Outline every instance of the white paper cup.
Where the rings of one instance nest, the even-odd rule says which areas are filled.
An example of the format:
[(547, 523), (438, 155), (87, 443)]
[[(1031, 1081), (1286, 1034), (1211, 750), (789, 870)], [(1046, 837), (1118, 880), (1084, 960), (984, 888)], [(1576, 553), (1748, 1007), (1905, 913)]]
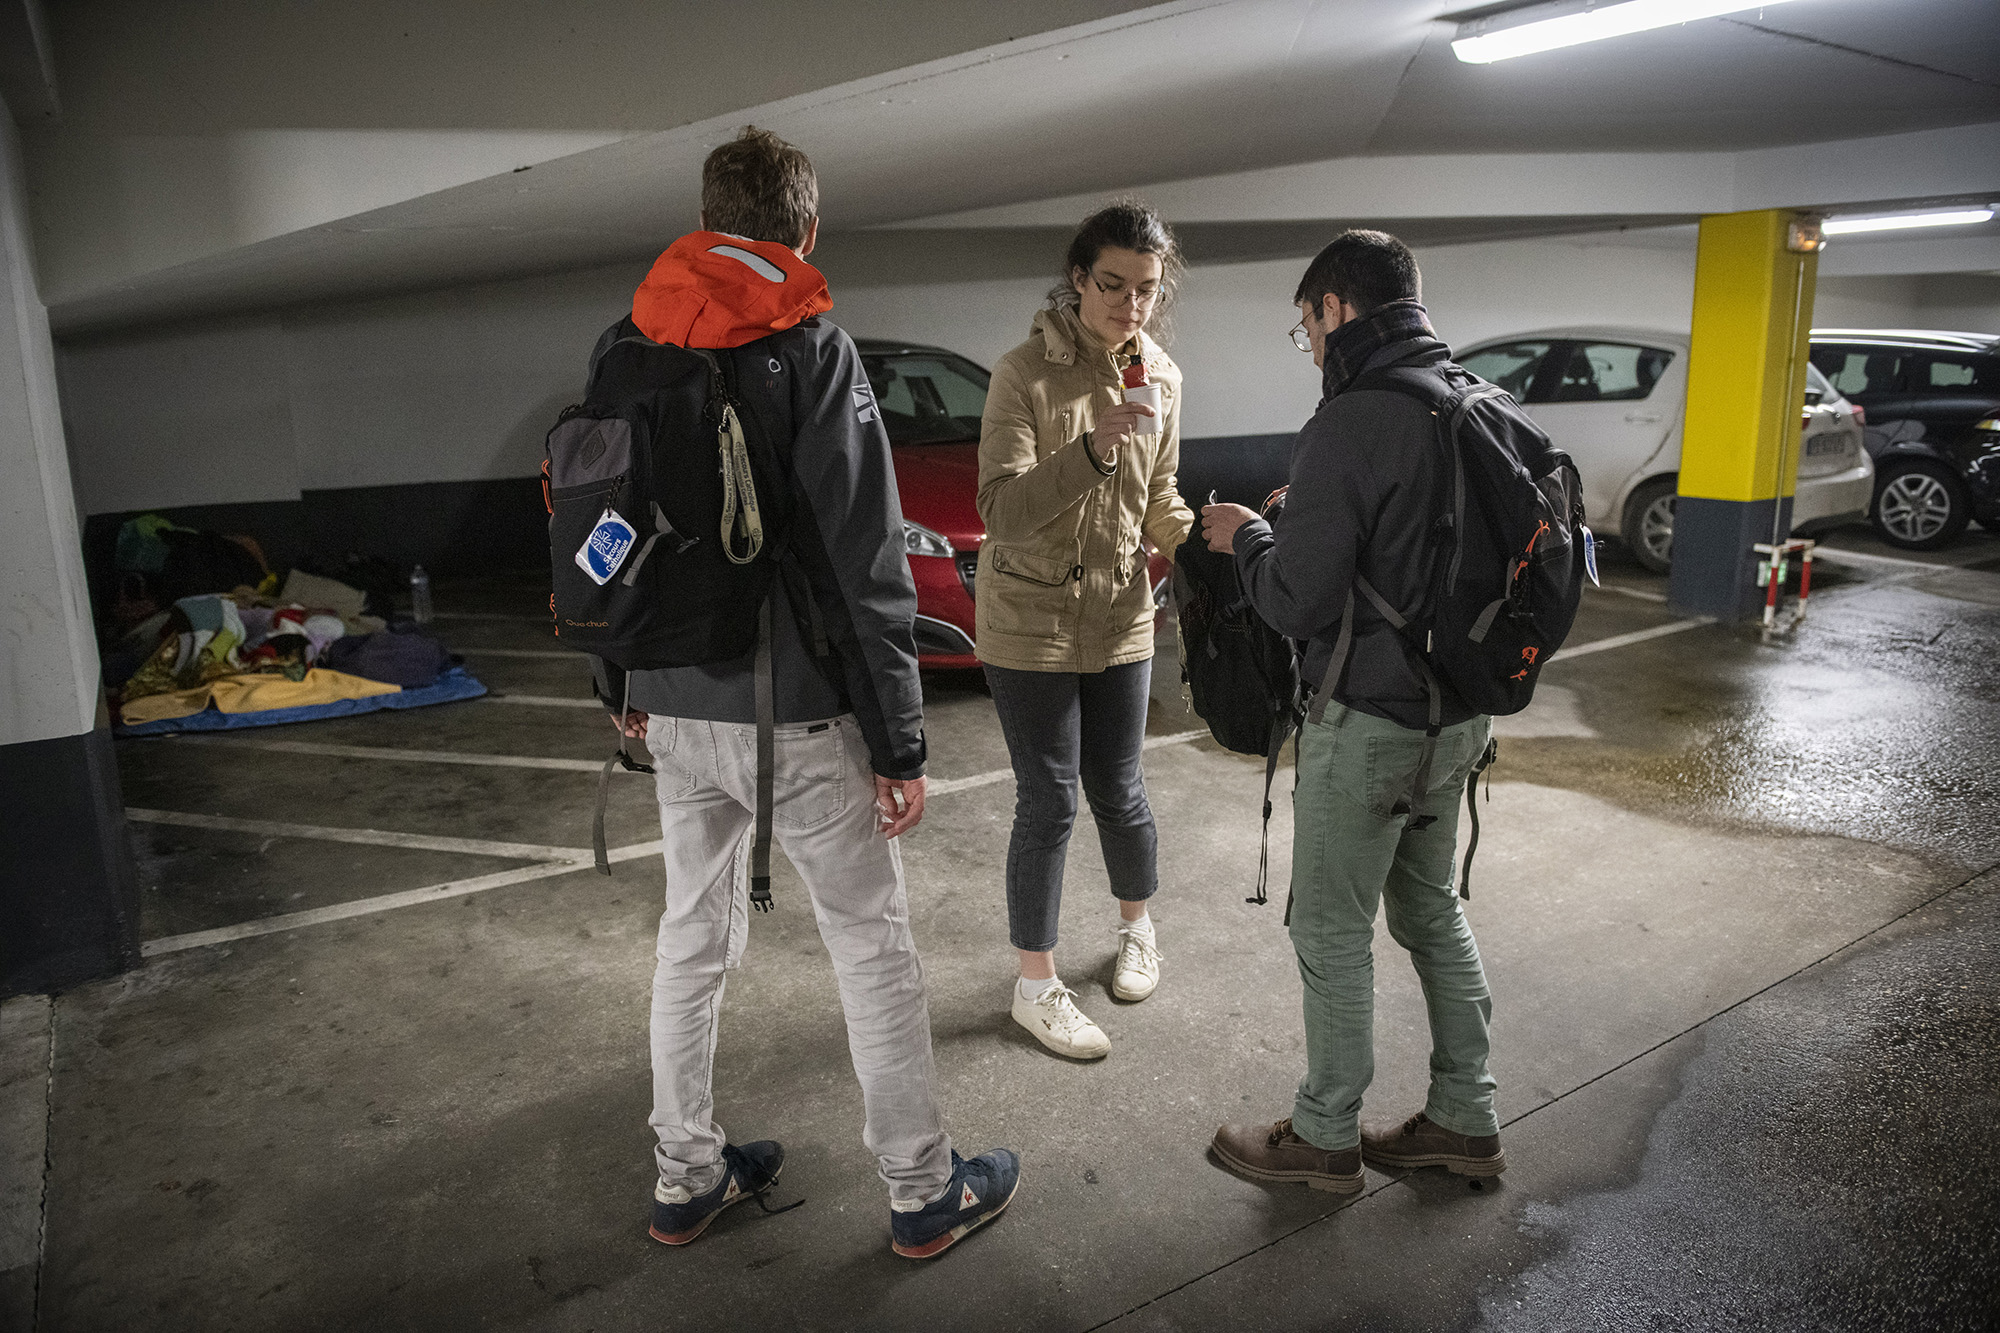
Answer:
[(1155, 382), (1136, 387), (1125, 387), (1123, 400), (1128, 403), (1142, 403), (1150, 407), (1155, 415), (1152, 419), (1142, 419), (1137, 428), (1138, 434), (1157, 434), (1163, 429), (1163, 403), (1161, 386)]

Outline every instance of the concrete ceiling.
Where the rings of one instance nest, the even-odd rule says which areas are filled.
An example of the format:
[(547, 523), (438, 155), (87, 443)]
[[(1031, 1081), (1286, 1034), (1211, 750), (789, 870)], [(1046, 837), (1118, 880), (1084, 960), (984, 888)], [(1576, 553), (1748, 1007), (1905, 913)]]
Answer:
[[(1709, 209), (2000, 192), (1995, 134), (1946, 128), (2000, 124), (2000, 8), (1990, 0), (1812, 0), (1481, 68), (1450, 55), (1449, 0), (1188, 0), (1141, 8), (1116, 4), (665, 4), (635, 0), (567, 8), (513, 0), (287, 5), (71, 0), (51, 16), (63, 121), (26, 132), (45, 299), (60, 332), (603, 263), (646, 255), (694, 223), (701, 157), (746, 120), (766, 125), (811, 151), (820, 171), (829, 247), (860, 227), (1059, 229), (1104, 190), (1143, 187), (1186, 227), (1197, 260), (1297, 253), (1309, 222), (1374, 219), (1443, 241), (1682, 221)], [(1770, 200), (1741, 204), (1746, 171)]]

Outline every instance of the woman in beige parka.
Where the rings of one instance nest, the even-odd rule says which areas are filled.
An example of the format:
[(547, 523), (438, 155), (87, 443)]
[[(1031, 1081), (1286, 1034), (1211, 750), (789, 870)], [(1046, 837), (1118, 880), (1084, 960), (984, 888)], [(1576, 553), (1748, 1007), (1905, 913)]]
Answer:
[[(1126, 201), (1087, 218), (1070, 246), (1063, 278), (1035, 317), (1029, 339), (1004, 356), (993, 373), (982, 422), (978, 506), (987, 530), (977, 572), (976, 639), (1016, 772), (1017, 804), (1006, 869), (1010, 935), (1021, 961), (1011, 1005), (1013, 1017), (1053, 1051), (1078, 1059), (1101, 1058), (1110, 1042), (1057, 977), (1054, 959), (1063, 872), (1081, 778), (1121, 916), (1112, 992), (1122, 1000), (1144, 1000), (1159, 982), (1160, 954), (1147, 904), (1157, 888), (1157, 836), (1140, 770), (1156, 619), (1145, 542), (1170, 557), (1192, 528), (1193, 516), (1176, 491), (1182, 382), (1178, 368), (1144, 329), (1170, 297), (1180, 261), (1171, 232), (1152, 209)], [(1135, 357), (1159, 392), (1160, 409), (1127, 401), (1123, 373)]]

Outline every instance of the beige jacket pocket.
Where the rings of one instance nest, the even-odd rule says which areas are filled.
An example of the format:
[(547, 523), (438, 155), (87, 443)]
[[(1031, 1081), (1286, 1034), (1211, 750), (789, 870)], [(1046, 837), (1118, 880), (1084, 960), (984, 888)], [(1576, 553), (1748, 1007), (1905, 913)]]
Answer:
[(1074, 570), (1074, 563), (1010, 546), (996, 544), (991, 547), (991, 565), (996, 572), (1010, 574), (1033, 583), (1058, 588), (1071, 580)]
[(977, 607), (980, 633), (1051, 639), (1064, 637), (1064, 626), (1074, 611), (1073, 564), (1067, 560), (990, 542), (983, 554), (993, 577), (981, 577)]

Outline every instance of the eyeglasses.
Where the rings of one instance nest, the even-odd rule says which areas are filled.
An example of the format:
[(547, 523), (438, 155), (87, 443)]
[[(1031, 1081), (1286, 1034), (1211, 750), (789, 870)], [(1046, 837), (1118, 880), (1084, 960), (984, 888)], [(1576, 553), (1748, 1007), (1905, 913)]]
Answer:
[(1090, 282), (1113, 306), (1132, 305), (1141, 311), (1151, 307), (1160, 299), (1161, 291), (1158, 287), (1126, 290), (1121, 284), (1108, 286), (1092, 273)]
[(1302, 320), (1290, 330), (1289, 335), (1292, 343), (1300, 352), (1309, 353), (1313, 350), (1312, 336), (1306, 328), (1304, 320)]

